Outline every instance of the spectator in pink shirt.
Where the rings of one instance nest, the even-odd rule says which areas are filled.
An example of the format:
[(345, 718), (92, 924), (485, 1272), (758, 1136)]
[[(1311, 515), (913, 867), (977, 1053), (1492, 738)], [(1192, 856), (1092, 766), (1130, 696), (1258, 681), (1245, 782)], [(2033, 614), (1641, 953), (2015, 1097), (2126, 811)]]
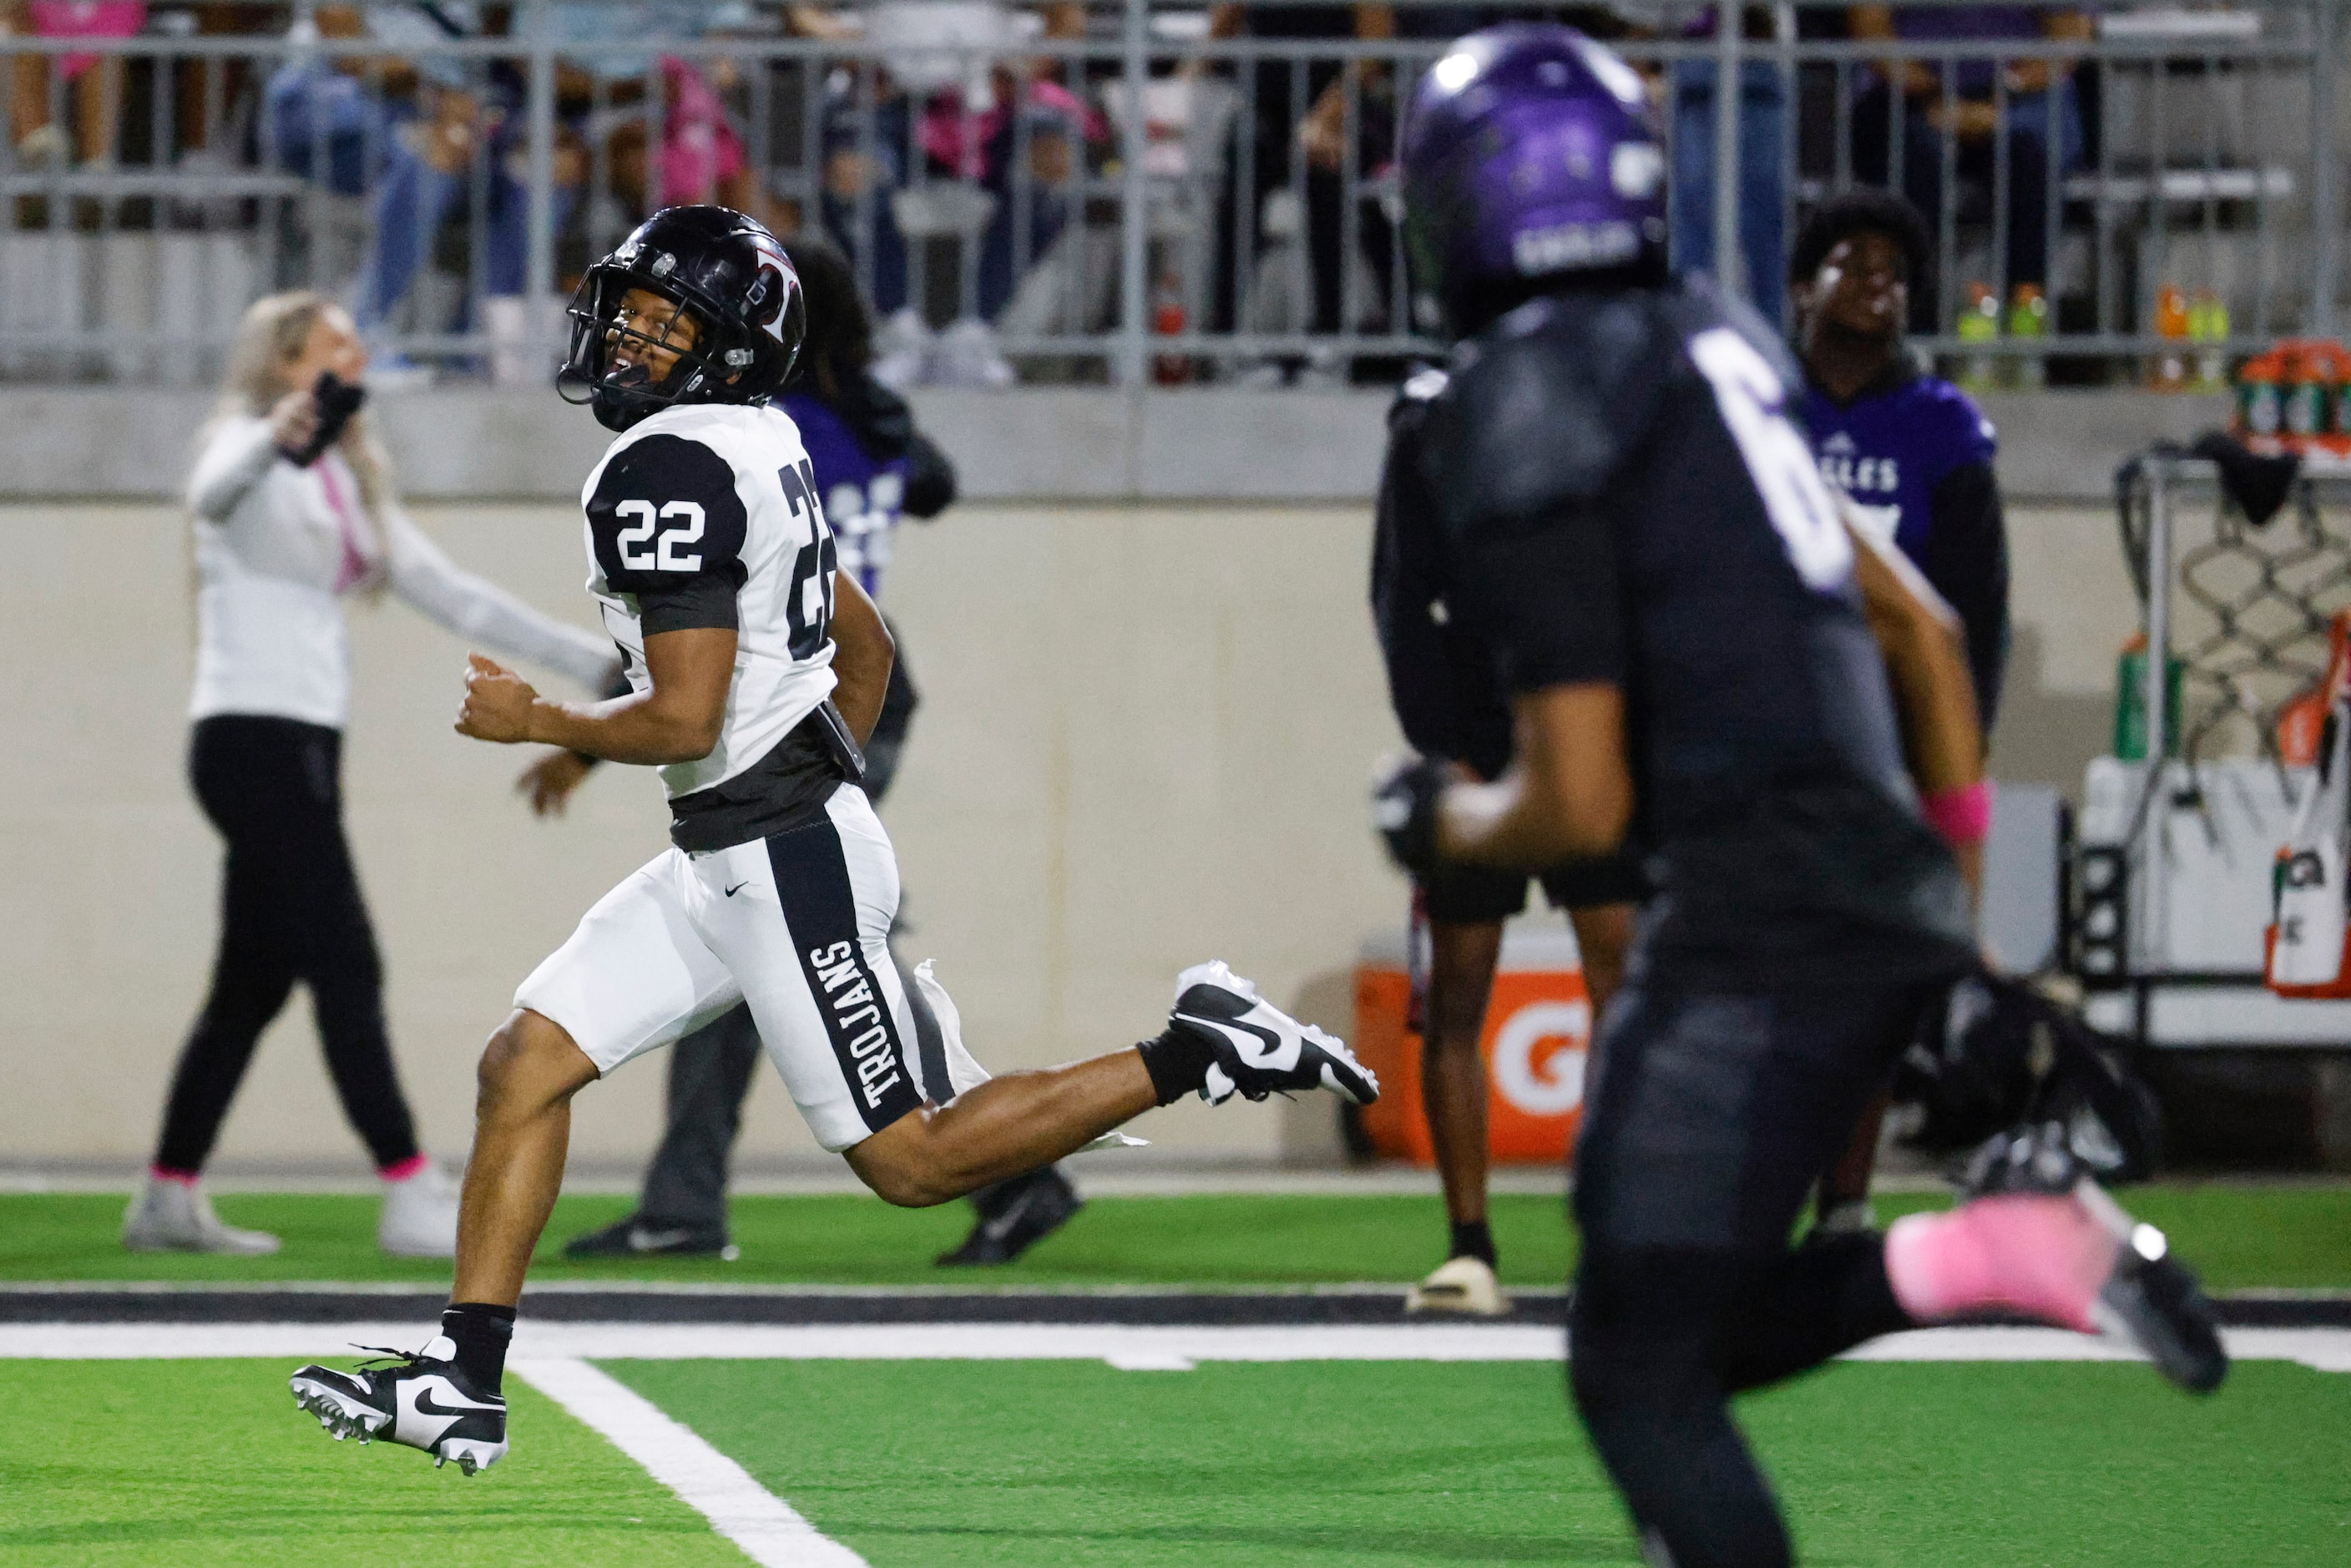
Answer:
[[(122, 94), (121, 62), (89, 51), (51, 56), (20, 54), (12, 59), (11, 137), (20, 161), (36, 165), (69, 162), (109, 163), (113, 159)], [(147, 6), (139, 0), (16, 0), (5, 8), (5, 31), (9, 37), (120, 38), (138, 35), (145, 25)], [(78, 143), (68, 143), (66, 131), (52, 120), (52, 74), (62, 86)]]

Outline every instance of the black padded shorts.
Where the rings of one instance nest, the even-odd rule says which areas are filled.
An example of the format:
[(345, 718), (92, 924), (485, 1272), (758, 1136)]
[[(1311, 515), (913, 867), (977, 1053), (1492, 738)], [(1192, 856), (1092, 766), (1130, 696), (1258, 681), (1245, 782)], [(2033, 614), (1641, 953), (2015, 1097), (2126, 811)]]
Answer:
[(1550, 904), (1562, 910), (1641, 901), (1647, 894), (1646, 882), (1636, 856), (1623, 851), (1607, 856), (1569, 862), (1531, 878), (1527, 873), (1459, 862), (1446, 863), (1421, 883), (1428, 920), (1449, 925), (1486, 924), (1504, 920), (1525, 910), (1530, 880), (1540, 882)]

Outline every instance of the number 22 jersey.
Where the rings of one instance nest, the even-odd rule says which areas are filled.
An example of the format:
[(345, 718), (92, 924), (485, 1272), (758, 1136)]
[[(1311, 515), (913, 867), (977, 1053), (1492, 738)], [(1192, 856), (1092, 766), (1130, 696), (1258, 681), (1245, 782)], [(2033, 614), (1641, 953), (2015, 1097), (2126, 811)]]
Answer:
[(1903, 762), (1887, 681), (1854, 581), (1852, 545), (1787, 405), (1800, 381), (1761, 319), (1694, 279), (1660, 289), (1549, 295), (1522, 305), (1456, 350), (1447, 383), (1413, 433), (1416, 451), (1391, 455), (1391, 482), (1414, 482), (1435, 514), (1457, 572), (1453, 608), (1489, 646), (1510, 691), (1605, 682), (1622, 690), (1635, 800), (1631, 836), (1659, 891), (1644, 915), (1637, 965), (1651, 980), (1702, 989), (1907, 981), (1958, 972), (1970, 959), (1965, 890), (1948, 852), (1921, 821)]
[(621, 434), (589, 476), (582, 494), (590, 591), (636, 692), (651, 689), (644, 662), (644, 639), (680, 629), (729, 628), (737, 633), (735, 661), (719, 741), (707, 757), (660, 768), (673, 810), (673, 841), (688, 851), (718, 849), (782, 831), (815, 814), (846, 775), (812, 716), (835, 686), (831, 637), (836, 547), (823, 514), (810, 462), (793, 421), (778, 408), (702, 403), (663, 409)]

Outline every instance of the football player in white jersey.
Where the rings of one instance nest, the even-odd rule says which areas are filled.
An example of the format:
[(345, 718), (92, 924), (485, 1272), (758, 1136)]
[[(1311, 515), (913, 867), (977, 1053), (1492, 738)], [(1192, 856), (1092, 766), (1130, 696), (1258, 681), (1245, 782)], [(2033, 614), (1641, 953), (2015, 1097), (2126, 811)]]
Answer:
[(571, 349), (559, 385), (620, 435), (583, 487), (590, 590), (622, 654), (632, 692), (601, 703), (557, 702), (481, 654), (471, 656), (458, 731), (484, 741), (547, 743), (611, 760), (660, 767), (671, 799), (673, 846), (591, 907), (570, 939), (526, 979), (481, 1058), (476, 1134), (464, 1187), (453, 1301), (430, 1345), (354, 1374), (306, 1365), (290, 1379), (298, 1401), (336, 1436), (384, 1437), (475, 1471), (507, 1451), (501, 1370), (526, 1270), (561, 1182), (571, 1096), (605, 1073), (747, 1001), (768, 1053), (814, 1134), (890, 1203), (932, 1206), (1073, 1153), (1145, 1111), (1195, 1092), (1212, 1103), (1318, 1086), (1366, 1104), (1378, 1087), (1341, 1042), (1286, 1017), (1218, 962), (1185, 970), (1166, 1029), (1137, 1046), (1058, 1068), (990, 1078), (964, 1051), (952, 1002), (919, 970), (917, 979), (942, 1026), (937, 1049), (919, 1049), (909, 1002), (885, 946), (900, 889), (892, 846), (855, 779), (884, 692), (893, 651), (876, 610), (837, 560), (797, 428), (769, 400), (788, 379), (805, 329), (799, 279), (768, 231), (731, 209), (695, 205), (659, 213), (587, 273), (573, 301)]

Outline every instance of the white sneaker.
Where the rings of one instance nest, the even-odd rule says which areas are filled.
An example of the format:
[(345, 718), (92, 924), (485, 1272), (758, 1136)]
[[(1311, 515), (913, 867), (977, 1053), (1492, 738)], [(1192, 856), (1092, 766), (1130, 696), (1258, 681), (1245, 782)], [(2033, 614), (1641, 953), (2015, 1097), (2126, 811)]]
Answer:
[(922, 383), (927, 372), (934, 348), (934, 337), (918, 310), (907, 305), (887, 318), (874, 335), (874, 361), (871, 370), (876, 380), (899, 392)]
[(456, 1245), (459, 1191), (437, 1165), (429, 1161), (414, 1176), (387, 1185), (378, 1228), (378, 1247), (389, 1256), (418, 1258), (454, 1258)]
[(930, 362), (929, 378), (931, 384), (951, 387), (997, 389), (1013, 385), (1017, 379), (1015, 370), (998, 350), (995, 332), (987, 323), (974, 318), (963, 318), (939, 333)]
[(1431, 1312), (1496, 1317), (1509, 1311), (1510, 1304), (1490, 1266), (1477, 1257), (1462, 1256), (1447, 1260), (1408, 1293), (1405, 1303), (1407, 1314)]
[(270, 1233), (230, 1228), (217, 1218), (206, 1196), (193, 1185), (150, 1175), (126, 1212), (121, 1243), (130, 1251), (182, 1251), (248, 1256), (268, 1255), (279, 1250), (280, 1239)]
[(1199, 1094), (1210, 1103), (1222, 1103), (1237, 1092), (1251, 1101), (1263, 1101), (1270, 1093), (1323, 1088), (1359, 1106), (1373, 1103), (1380, 1093), (1376, 1077), (1355, 1060), (1343, 1042), (1315, 1027), (1301, 1024), (1263, 1000), (1251, 981), (1236, 975), (1220, 960), (1189, 967), (1180, 975), (1170, 1024), (1207, 1044), (1215, 1057)]

